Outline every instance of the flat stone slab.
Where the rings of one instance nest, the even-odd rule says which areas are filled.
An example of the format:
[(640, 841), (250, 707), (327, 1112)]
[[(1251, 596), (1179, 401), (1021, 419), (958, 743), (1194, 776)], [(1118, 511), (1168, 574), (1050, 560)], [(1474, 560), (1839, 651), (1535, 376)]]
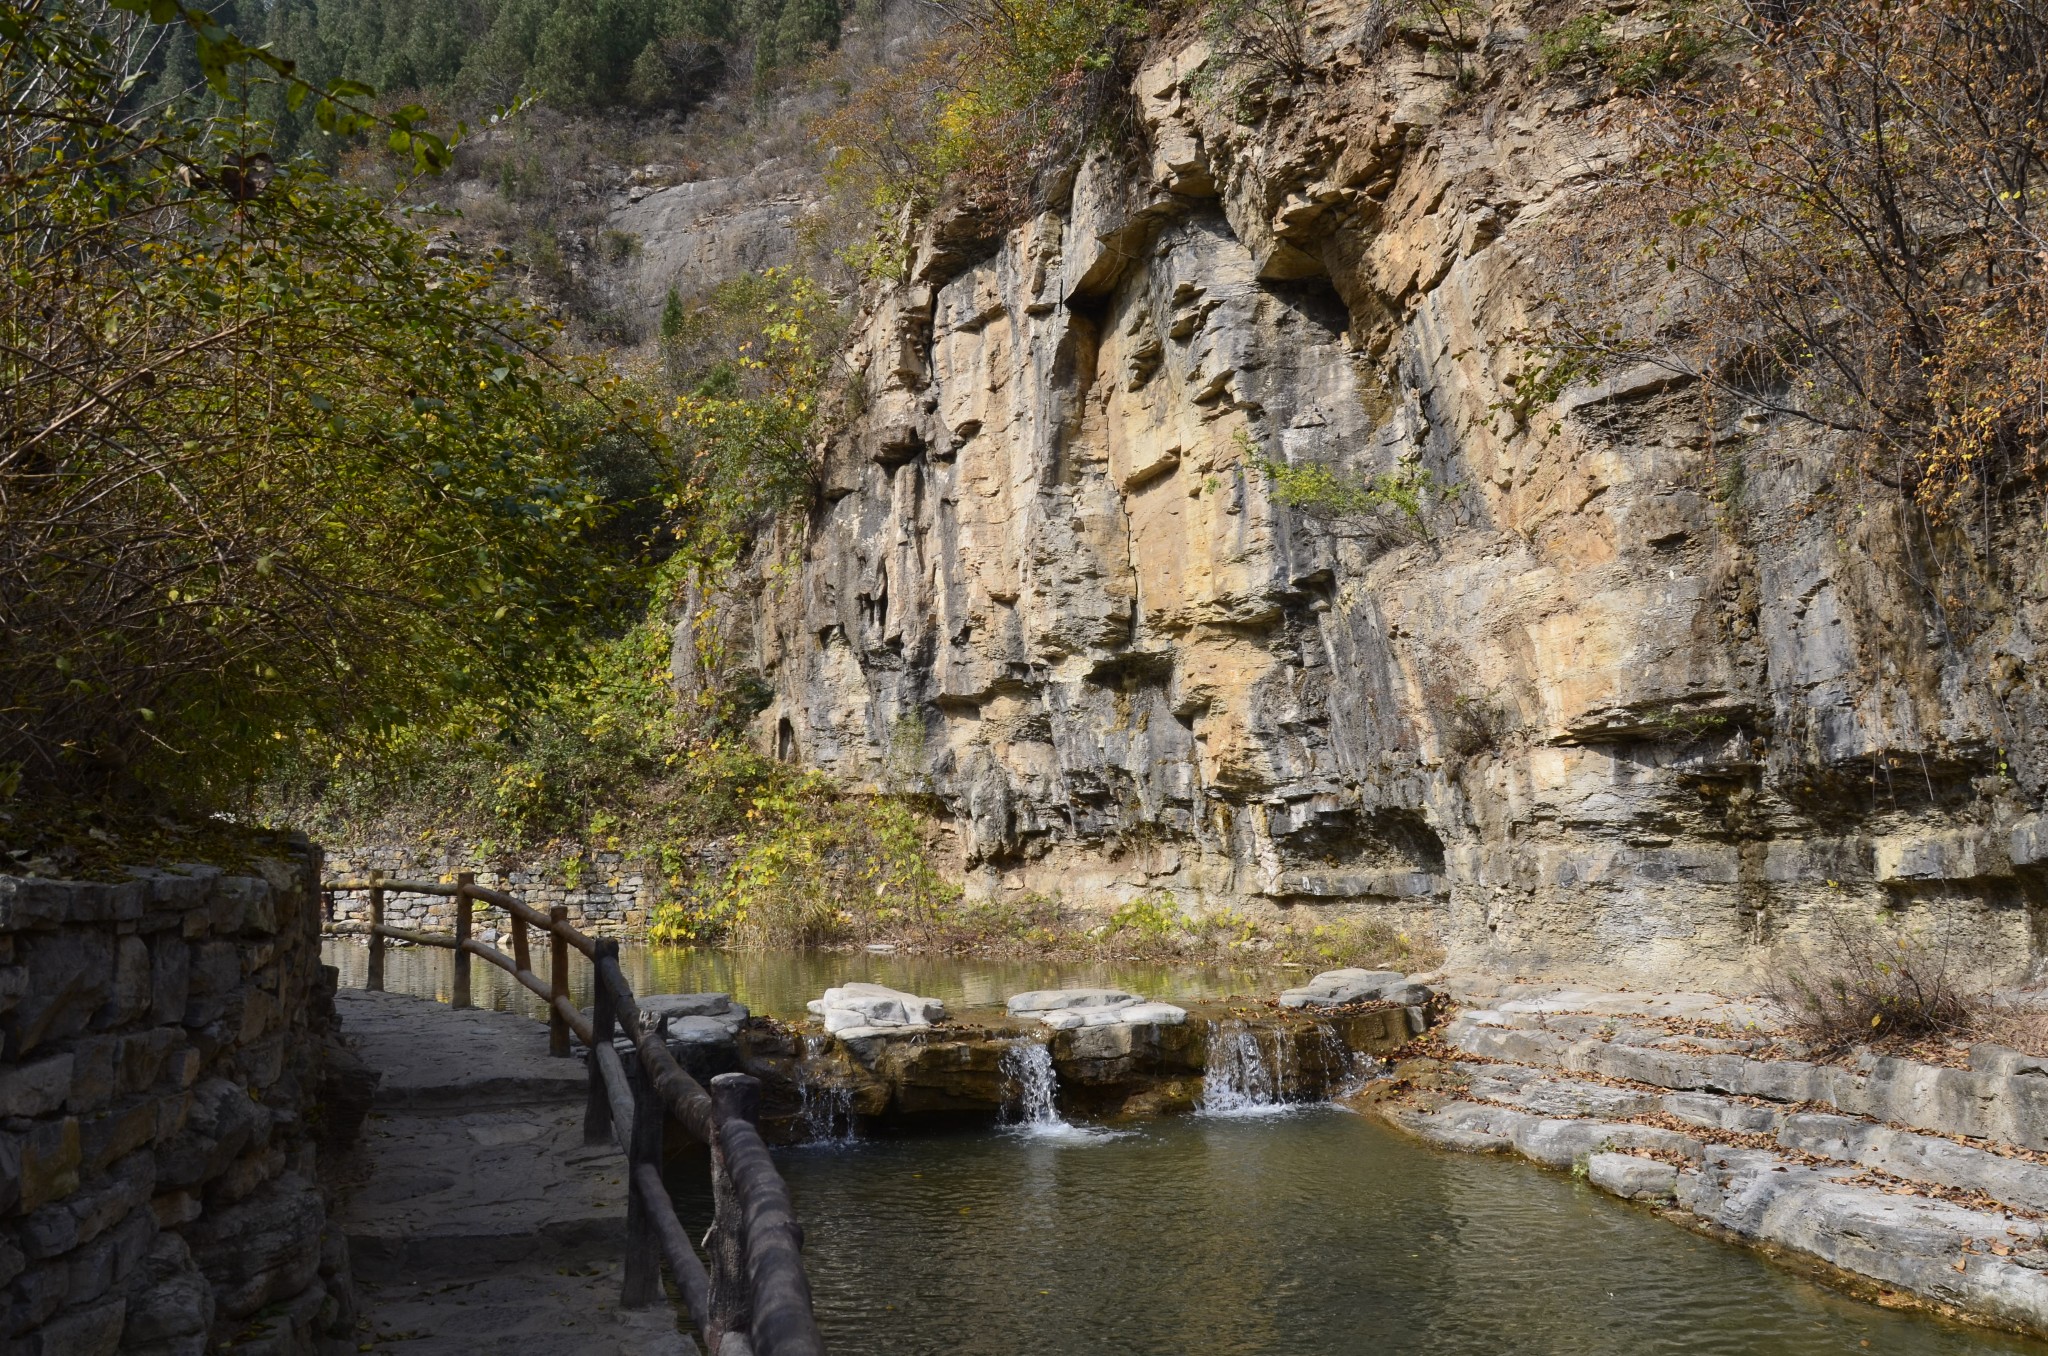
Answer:
[(1054, 1030), (1066, 1030), (1082, 1027), (1117, 1025), (1177, 1025), (1186, 1021), (1188, 1014), (1184, 1009), (1162, 1002), (1135, 1001), (1112, 1007), (1077, 1007), (1053, 1009), (1036, 1014), (1043, 1025)]
[(367, 1178), (349, 1196), (341, 1213), (358, 1275), (391, 1281), (419, 1274), (458, 1278), (487, 1273), (501, 1266), (546, 1257), (552, 1265), (618, 1256), (624, 1242), (625, 1190), (621, 1183), (623, 1158), (612, 1145), (584, 1146), (581, 1106), (558, 1103), (521, 1112), (495, 1108), (457, 1114), (372, 1113), (359, 1149), (369, 1167)]
[(1034, 1018), (1053, 1031), (1103, 1025), (1178, 1025), (1188, 1018), (1185, 1010), (1172, 1004), (1147, 1000), (1126, 991), (1102, 988), (1076, 988), (1024, 992), (1008, 998), (1006, 1006), (1010, 1015)]
[[(1399, 971), (1341, 968), (1319, 973), (1305, 985), (1283, 991), (1278, 1000), (1282, 1007), (1336, 1006), (1379, 999), (1392, 991), (1410, 987), (1405, 973)], [(1426, 1002), (1429, 994), (1424, 989), (1415, 1002)]]
[(675, 1315), (667, 1301), (641, 1311), (619, 1311), (620, 1263), (615, 1260), (562, 1271), (529, 1269), (452, 1282), (358, 1282), (359, 1298), (372, 1323), (358, 1349), (398, 1356), (700, 1356), (696, 1342), (677, 1330)]
[(1763, 1005), (1697, 992), (1643, 992), (1564, 988), (1540, 993), (1529, 993), (1511, 997), (1493, 1006), (1501, 1013), (1580, 1013), (1608, 1016), (1674, 1018), (1727, 1023), (1737, 1027), (1777, 1025)]
[(393, 994), (344, 989), (335, 996), (343, 1030), (368, 1065), (384, 1073), (374, 1100), (378, 1108), (477, 1110), (486, 1107), (529, 1107), (539, 1102), (582, 1102), (588, 1079), (581, 1061), (549, 1056), (546, 1024), (515, 1014), (483, 1010), (456, 1010), (428, 1000)]

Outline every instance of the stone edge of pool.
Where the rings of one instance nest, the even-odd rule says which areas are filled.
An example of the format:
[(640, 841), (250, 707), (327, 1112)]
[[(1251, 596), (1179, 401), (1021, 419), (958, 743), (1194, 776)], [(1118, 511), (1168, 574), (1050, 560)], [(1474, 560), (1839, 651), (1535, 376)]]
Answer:
[(2048, 1338), (2048, 1064), (2001, 1046), (1972, 1046), (1967, 1070), (1867, 1054), (1843, 1066), (1783, 1057), (1752, 1007), (1709, 995), (1563, 991), (1468, 1007), (1396, 1056), (1389, 1074), (1352, 1100), (1396, 1127), (1441, 1148), (1515, 1154), (1543, 1167), (1572, 1172), (1603, 1192), (1656, 1210), (1679, 1224), (1804, 1264), (1852, 1294), (1889, 1306), (1919, 1307), (1977, 1324)]

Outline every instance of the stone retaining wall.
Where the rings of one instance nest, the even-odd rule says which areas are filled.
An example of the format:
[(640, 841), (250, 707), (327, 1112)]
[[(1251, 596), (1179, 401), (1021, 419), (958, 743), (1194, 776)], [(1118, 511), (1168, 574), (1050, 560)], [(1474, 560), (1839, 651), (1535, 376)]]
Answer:
[[(318, 852), (300, 840), (279, 842), (282, 858), (235, 876), (206, 865), (142, 872), (122, 884), (0, 877), (0, 1350), (25, 1356), (90, 1356), (111, 1351), (195, 1355), (230, 1340), (238, 1353), (352, 1350), (355, 1319), (345, 1240), (330, 1225), (316, 1174), (321, 1139), (345, 1144), (368, 1102), (363, 1080), (345, 1077), (351, 1058), (333, 1046), (332, 991), (318, 964)], [(334, 1097), (337, 1076), (357, 1095)]]
[[(372, 870), (382, 870), (388, 878), (453, 882), (460, 871), (473, 871), (478, 884), (512, 893), (541, 911), (560, 903), (568, 909), (569, 921), (587, 933), (610, 936), (635, 936), (645, 933), (662, 883), (618, 851), (541, 854), (526, 860), (485, 859), (469, 845), (414, 847), (370, 846), (331, 852), (327, 858), (327, 880), (365, 880)], [(453, 900), (442, 896), (390, 893), (386, 901), (386, 924), (426, 931), (453, 931)], [(336, 892), (331, 916), (338, 921), (369, 922), (368, 892)]]

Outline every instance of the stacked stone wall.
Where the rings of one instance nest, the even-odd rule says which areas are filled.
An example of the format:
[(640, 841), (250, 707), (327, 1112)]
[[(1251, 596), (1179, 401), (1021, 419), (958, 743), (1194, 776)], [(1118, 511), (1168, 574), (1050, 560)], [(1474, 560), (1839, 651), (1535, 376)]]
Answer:
[(322, 1142), (334, 1149), (356, 1128), (345, 1097), (322, 1101), (351, 1060), (334, 1045), (332, 987), (318, 960), (318, 853), (300, 841), (280, 844), (285, 857), (234, 875), (206, 865), (137, 872), (120, 884), (0, 876), (0, 1351), (28, 1356), (83, 1356), (116, 1351), (184, 1356), (230, 1345), (241, 1354), (353, 1350), (354, 1315), (345, 1241), (331, 1225), (317, 1175)]
[[(644, 934), (660, 896), (661, 880), (619, 851), (553, 852), (517, 860), (485, 856), (467, 844), (420, 847), (368, 846), (329, 853), (325, 872), (329, 881), (361, 881), (377, 870), (392, 879), (453, 883), (460, 871), (474, 872), (476, 884), (511, 893), (539, 910), (565, 905), (570, 923), (593, 935), (632, 937)], [(420, 931), (452, 931), (454, 901), (446, 896), (387, 891), (385, 917), (386, 924)], [(334, 891), (329, 914), (334, 921), (369, 922), (368, 891)]]

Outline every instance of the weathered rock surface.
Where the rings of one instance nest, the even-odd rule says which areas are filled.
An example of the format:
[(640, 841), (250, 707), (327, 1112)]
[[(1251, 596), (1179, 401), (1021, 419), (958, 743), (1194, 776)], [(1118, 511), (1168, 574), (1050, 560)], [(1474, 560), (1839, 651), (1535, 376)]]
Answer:
[(799, 219), (815, 203), (819, 185), (814, 175), (770, 161), (744, 176), (636, 188), (610, 213), (609, 228), (631, 238), (634, 246), (619, 283), (651, 329), (671, 288), (686, 302), (695, 300), (733, 276), (787, 264), (797, 253), (796, 229)]
[(1187, 1019), (1186, 1010), (1172, 1004), (1146, 1000), (1119, 990), (1097, 989), (1039, 990), (1011, 996), (1006, 1007), (1013, 1016), (1030, 1016), (1052, 1030), (1067, 1030), (1079, 1027), (1119, 1024), (1179, 1024)]
[[(1717, 410), (1666, 369), (1607, 373), (1529, 404), (1539, 361), (1519, 340), (1556, 284), (1565, 228), (1589, 218), (1588, 185), (1627, 150), (1575, 76), (1535, 74), (1533, 25), (1518, 4), (1495, 9), (1476, 51), (1453, 63), (1431, 44), (1382, 37), (1375, 4), (1336, 0), (1310, 26), (1313, 96), (1241, 109), (1193, 36), (1165, 43), (1139, 72), (1130, 163), (1090, 158), (1057, 208), (1002, 233), (934, 229), (902, 286), (869, 296), (846, 356), (860, 392), (826, 450), (822, 507), (788, 576), (763, 569), (733, 625), (734, 648), (777, 692), (755, 730), (762, 749), (828, 770), (850, 786), (925, 794), (950, 816), (961, 869), (978, 894), (1053, 891), (1086, 906), (1169, 888), (1189, 903), (1370, 913), (1445, 937), (1454, 969), (1638, 983), (1746, 985), (1759, 946), (1810, 935), (1841, 910), (1939, 920), (1983, 978), (2010, 982), (2038, 966), (2047, 836), (2034, 814), (2048, 786), (2048, 705), (2036, 653), (2048, 592), (2028, 583), (1966, 632), (1954, 627), (1891, 500), (1830, 497), (1811, 429), (1763, 410)], [(1362, 476), (1421, 470), (1458, 493), (1403, 512), (1334, 518), (1276, 502), (1262, 462), (1331, 465)], [(650, 262), (641, 301), (651, 307), (680, 267)], [(649, 195), (634, 213), (706, 194), (694, 187)]]
[(1443, 1146), (1468, 1151), (1512, 1151), (1555, 1170), (1582, 1169), (1593, 1185), (1622, 1198), (1676, 1208), (1731, 1234), (1807, 1255), (1868, 1284), (1983, 1321), (2048, 1336), (2047, 1166), (2025, 1153), (2041, 1124), (2030, 1100), (2048, 1075), (2018, 1052), (1991, 1048), (1978, 1061), (1999, 1071), (1964, 1071), (1875, 1058), (1848, 1068), (1695, 1049), (1715, 1044), (1762, 1052), (1772, 1033), (1710, 1037), (1691, 1029), (1695, 997), (1582, 993), (1518, 1000), (1517, 1009), (1461, 1013), (1445, 1030), (1449, 1045), (1480, 1058), (1441, 1066), (1427, 1060), (1400, 1067), (1380, 1110), (1394, 1123)]
[(826, 1031), (850, 1039), (925, 1028), (946, 1018), (943, 1002), (870, 983), (858, 982), (828, 989), (821, 999), (809, 1001), (807, 1008), (822, 1021)]
[[(1389, 994), (1389, 1001), (1399, 1001), (1406, 1005), (1411, 996), (1391, 997), (1393, 991), (1411, 988), (1404, 972), (1342, 968), (1319, 973), (1306, 985), (1283, 991), (1278, 1000), (1283, 1007), (1324, 1007), (1377, 999)], [(1420, 996), (1412, 1001), (1428, 1001), (1428, 991), (1422, 988)]]

